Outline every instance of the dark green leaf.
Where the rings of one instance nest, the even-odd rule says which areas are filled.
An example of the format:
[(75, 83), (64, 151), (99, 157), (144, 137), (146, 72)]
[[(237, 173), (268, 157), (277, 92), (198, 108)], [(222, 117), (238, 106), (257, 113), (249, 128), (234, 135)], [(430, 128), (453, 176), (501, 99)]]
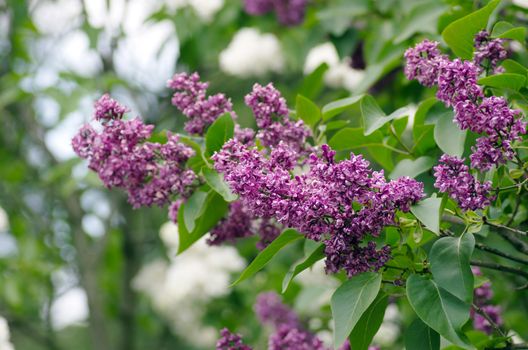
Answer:
[(206, 143), (206, 153), (209, 157), (216, 151), (220, 150), (225, 142), (233, 137), (234, 129), (234, 123), (230, 113), (228, 112), (219, 117), (208, 129), (205, 137)]
[(328, 104), (324, 106), (322, 110), (323, 116), (323, 120), (326, 121), (350, 108), (356, 104), (362, 99), (364, 95), (355, 96), (335, 101)]
[(470, 261), (475, 245), (475, 240), (472, 234), (468, 233), (464, 233), (459, 237), (445, 237), (441, 238), (434, 243), (429, 254), (429, 259), (434, 280), (446, 290), (467, 303), (471, 303), (473, 298), (474, 277), (470, 265)]
[(301, 86), (298, 93), (311, 99), (315, 99), (324, 86), (324, 74), (328, 71), (329, 67), (327, 63), (323, 63), (307, 76), (305, 77)]
[(381, 291), (376, 298), (360, 318), (349, 337), (351, 346), (351, 350), (368, 350), (373, 338), (382, 324), (388, 302), (388, 296)]
[(504, 88), (511, 89), (515, 91), (519, 91), (523, 87), (525, 86), (526, 82), (526, 76), (514, 73), (503, 73), (501, 74), (493, 75), (481, 78), (478, 80), (478, 84), (498, 88)]
[(405, 343), (405, 350), (440, 350), (440, 339), (439, 334), (424, 323), (417, 317), (411, 324), (405, 333), (404, 339)]
[(526, 42), (525, 41), (526, 29), (525, 27), (516, 27), (510, 23), (503, 21), (498, 21), (494, 26), (491, 35), (492, 38), (499, 38), (516, 40), (522, 43)]
[(442, 204), (442, 198), (438, 198), (434, 195), (429, 198), (423, 200), (411, 207), (411, 212), (415, 215), (417, 219), (421, 221), (428, 229), (437, 234), (440, 234), (440, 224)]
[(448, 8), (442, 3), (435, 0), (420, 3), (414, 7), (403, 22), (404, 23), (399, 33), (393, 41), (397, 44), (406, 40), (416, 33), (427, 33), (436, 34), (438, 17)]
[(198, 190), (193, 193), (191, 197), (186, 201), (184, 209), (184, 223), (187, 230), (191, 233), (195, 228), (195, 223), (198, 217), (202, 215), (205, 208), (205, 202), (209, 192)]
[(301, 261), (296, 264), (292, 266), (285, 276), (282, 283), (282, 293), (285, 293), (294, 277), (311, 266), (318, 261), (324, 258), (324, 249), (325, 247), (323, 243), (320, 243), (308, 249), (305, 253), (305, 257)]
[(238, 279), (232, 284), (235, 285), (249, 278), (266, 266), (273, 257), (283, 248), (287, 245), (303, 237), (300, 233), (295, 230), (291, 229), (287, 229), (278, 237), (273, 241), (263, 250), (259, 254), (242, 273)]
[(525, 67), (521, 64), (511, 59), (507, 59), (503, 61), (501, 65), (505, 69), (507, 73), (514, 73), (519, 74), (524, 76), (528, 76), (528, 68)]
[(308, 125), (312, 127), (318, 123), (321, 118), (321, 112), (317, 105), (307, 98), (301, 95), (297, 95), (296, 106), (297, 117), (301, 119)]
[(383, 146), (383, 136), (381, 132), (377, 131), (366, 137), (364, 134), (363, 128), (346, 128), (340, 130), (329, 140), (328, 144), (335, 150), (339, 151), (371, 146)]
[(375, 299), (380, 289), (381, 283), (381, 275), (376, 273), (368, 272), (353, 277), (343, 283), (334, 293), (331, 299), (331, 306), (334, 323), (334, 346), (336, 350), (343, 344), (350, 334), (361, 317)]
[(462, 326), (469, 320), (469, 312), (470, 306), (442, 288), (438, 286), (436, 282), (425, 277), (414, 274), (408, 278), (406, 291), (409, 302), (416, 313), (422, 321), (452, 343), (467, 349), (473, 349), (468, 340), (461, 330)]
[(434, 131), (434, 138), (439, 148), (444, 152), (450, 155), (461, 157), (464, 151), (464, 146), (467, 133), (467, 130), (462, 131), (453, 121), (453, 112), (449, 111), (441, 115), (437, 120)]
[(390, 179), (395, 179), (404, 176), (415, 177), (429, 170), (435, 163), (435, 159), (427, 156), (423, 156), (418, 158), (414, 160), (409, 159), (405, 159), (399, 162), (389, 176)]
[(204, 206), (203, 214), (196, 220), (196, 226), (192, 232), (188, 231), (185, 224), (184, 214), (185, 210), (185, 202), (180, 207), (178, 213), (179, 248), (178, 249), (178, 253), (182, 253), (198, 240), (206, 233), (217, 224), (219, 220), (223, 218), (227, 211), (228, 206), (221, 196), (214, 191), (211, 190), (208, 194)]
[(223, 197), (226, 202), (231, 202), (237, 199), (237, 196), (232, 192), (227, 184), (224, 180), (222, 175), (211, 169), (205, 166), (202, 170), (203, 175), (208, 185), (215, 191)]
[(464, 59), (472, 59), (473, 54), (474, 36), (481, 30), (486, 29), (489, 17), (501, 0), (494, 0), (489, 2), (486, 6), (474, 12), (451, 23), (445, 28), (442, 34), (443, 39), (456, 55)]

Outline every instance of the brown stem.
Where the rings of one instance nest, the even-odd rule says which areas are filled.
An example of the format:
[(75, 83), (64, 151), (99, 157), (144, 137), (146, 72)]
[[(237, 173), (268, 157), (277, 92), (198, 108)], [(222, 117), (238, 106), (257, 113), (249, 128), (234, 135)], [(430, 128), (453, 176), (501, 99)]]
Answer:
[(471, 261), (470, 264), (474, 266), (477, 266), (495, 270), (514, 274), (523, 276), (524, 278), (528, 279), (528, 272), (525, 271), (521, 269), (502, 265), (498, 264), (479, 261)]

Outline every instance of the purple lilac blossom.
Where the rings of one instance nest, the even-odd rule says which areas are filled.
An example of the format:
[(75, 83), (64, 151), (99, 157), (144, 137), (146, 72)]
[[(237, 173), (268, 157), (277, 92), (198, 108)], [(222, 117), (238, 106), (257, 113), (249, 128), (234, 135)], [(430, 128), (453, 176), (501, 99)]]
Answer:
[(72, 146), (75, 152), (82, 158), (87, 159), (89, 168), (97, 173), (105, 186), (123, 188), (128, 194), (128, 200), (135, 207), (157, 205), (162, 206), (168, 203), (176, 196), (189, 197), (197, 181), (197, 176), (192, 170), (184, 168), (186, 161), (194, 155), (194, 151), (189, 147), (179, 142), (178, 136), (169, 133), (165, 145), (146, 141), (151, 136), (154, 125), (145, 125), (141, 119), (122, 120), (122, 112), (127, 110), (106, 95), (97, 102), (94, 118), (103, 121), (103, 129), (98, 133), (88, 124), (84, 125), (72, 140)]
[(270, 336), (268, 344), (268, 350), (329, 350), (320, 339), (311, 333), (302, 329), (283, 324)]
[[(480, 308), (496, 325), (502, 325), (503, 321), (501, 315), (501, 309), (499, 306), (491, 305), (490, 302), (493, 296), (490, 282), (486, 282), (474, 290), (474, 304)], [(483, 316), (472, 308), (471, 311), (471, 315), (475, 329), (482, 331), (490, 335), (493, 331), (493, 328), (489, 321)], [(472, 267), (473, 275), (480, 276), (483, 275), (478, 267)]]
[(292, 152), (296, 153), (301, 157), (309, 154), (311, 148), (306, 141), (311, 135), (311, 130), (306, 126), (302, 120), (294, 122), (288, 118), (289, 113), (286, 102), (278, 90), (271, 83), (265, 86), (255, 84), (251, 93), (245, 97), (246, 105), (251, 108), (255, 117), (259, 130), (256, 136), (262, 145), (269, 148), (278, 146), (281, 141), (290, 147)]
[(456, 59), (451, 61), (445, 55), (441, 55), (438, 49), (438, 43), (426, 40), (407, 50), (405, 55), (407, 62), (405, 69), (406, 74), (409, 79), (416, 79), (422, 84), (429, 87), (438, 85), (437, 99), (454, 108), (454, 122), (463, 130), (468, 129), (474, 132), (486, 135), (478, 139), (476, 147), (472, 147), (471, 166), (482, 171), (490, 170), (494, 166), (501, 165), (514, 158), (514, 152), (510, 143), (520, 139), (522, 134), (526, 134), (526, 123), (520, 118), (520, 111), (510, 109), (506, 100), (502, 97), (485, 97), (483, 90), (477, 83), (478, 78), (482, 71), (482, 63), (488, 61), (492, 68), (497, 67), (498, 61), (507, 57), (501, 40), (490, 40), (487, 32), (482, 31), (475, 38), (476, 53), (473, 62)]
[(448, 58), (444, 55), (441, 55), (438, 47), (439, 43), (435, 41), (424, 40), (424, 41), (416, 45), (415, 47), (407, 49), (404, 56), (407, 62), (404, 69), (406, 75), (409, 80), (415, 79), (422, 85), (429, 87), (436, 86), (441, 64)]
[(95, 102), (94, 107), (94, 119), (102, 123), (110, 120), (121, 119), (125, 113), (126, 113), (130, 110), (126, 107), (121, 105), (115, 100), (111, 98), (109, 94), (104, 94), (100, 99)]
[(167, 86), (175, 91), (172, 100), (172, 104), (178, 108), (188, 119), (184, 127), (187, 132), (191, 134), (203, 135), (207, 127), (215, 121), (218, 117), (227, 112), (231, 113), (233, 117), (236, 117), (233, 111), (231, 101), (225, 95), (220, 93), (215, 95), (207, 96), (208, 83), (201, 82), (198, 73), (189, 74), (185, 73), (177, 73), (173, 78), (168, 81)]
[(303, 22), (308, 1), (306, 0), (244, 0), (245, 10), (248, 14), (258, 16), (266, 14), (273, 11), (275, 12), (279, 22), (283, 25), (290, 26), (300, 25)]
[(210, 235), (207, 240), (207, 244), (212, 245), (219, 245), (228, 242), (233, 242), (240, 238), (251, 236), (253, 235), (252, 228), (252, 224), (253, 216), (244, 208), (243, 203), (239, 201), (236, 201), (230, 204), (228, 216), (222, 220), (210, 231)]
[(477, 180), (469, 171), (469, 167), (464, 164), (464, 159), (445, 154), (439, 159), (440, 164), (434, 167), (434, 175), (436, 179), (434, 186), (442, 193), (447, 193), (456, 201), (463, 210), (473, 210), (482, 209), (490, 204), (492, 197), (490, 192), (491, 188), (491, 182), (487, 181), (482, 183)]
[(474, 42), (475, 50), (473, 60), (477, 65), (489, 72), (497, 73), (499, 61), (506, 59), (508, 55), (508, 53), (504, 47), (504, 39), (491, 39), (489, 32), (483, 30), (476, 35)]
[(244, 344), (241, 336), (237, 334), (231, 333), (228, 329), (224, 328), (221, 332), (221, 338), (217, 341), (216, 346), (216, 350), (252, 350), (252, 348)]
[(258, 318), (262, 324), (273, 326), (275, 329), (282, 325), (287, 325), (291, 327), (299, 327), (300, 323), (297, 315), (294, 311), (284, 304), (278, 294), (274, 292), (268, 292), (264, 293), (260, 293), (258, 296), (254, 306), (254, 310)]
[(360, 155), (351, 154), (350, 159), (339, 162), (334, 161), (335, 152), (326, 145), (322, 146), (319, 154), (314, 153), (308, 158), (309, 172), (292, 177), (290, 173), (291, 163), (283, 161), (283, 143), (272, 150), (268, 159), (262, 151), (243, 145), (235, 140), (230, 140), (224, 146), (222, 150), (214, 155), (215, 169), (224, 174), (225, 180), (233, 191), (254, 215), (261, 217), (272, 217), (285, 226), (295, 228), (311, 239), (326, 242), (327, 272), (336, 272), (343, 269), (351, 276), (366, 271), (377, 270), (389, 259), (389, 247), (377, 250), (375, 244), (363, 244), (368, 235), (378, 236), (385, 225), (393, 224), (396, 210), (408, 211), (411, 204), (415, 203), (423, 197), (423, 185), (410, 178), (401, 178), (386, 183), (382, 172), (373, 172), (369, 167), (369, 162)]

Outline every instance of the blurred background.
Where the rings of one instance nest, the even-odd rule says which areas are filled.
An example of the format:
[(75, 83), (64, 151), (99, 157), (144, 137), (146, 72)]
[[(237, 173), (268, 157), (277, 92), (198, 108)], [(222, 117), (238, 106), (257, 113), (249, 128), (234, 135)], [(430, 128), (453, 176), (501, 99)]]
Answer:
[[(278, 289), (292, 259), (287, 250), (252, 282), (229, 288), (233, 278), (257, 253), (254, 239), (246, 239), (234, 246), (208, 248), (202, 240), (182, 256), (175, 256), (177, 233), (175, 226), (167, 222), (166, 210), (157, 208), (133, 210), (119, 191), (105, 189), (97, 176), (89, 172), (85, 163), (74, 156), (69, 141), (82, 124), (91, 120), (93, 101), (106, 91), (158, 129), (180, 130), (185, 119), (170, 104), (170, 93), (164, 84), (176, 72), (197, 70), (210, 85), (211, 92), (224, 92), (231, 98), (243, 126), (252, 126), (254, 122), (242, 99), (255, 82), (274, 82), (291, 104), (299, 92), (321, 104), (332, 100), (369, 91), (386, 111), (417, 102), (434, 93), (404, 79), (401, 67), (403, 50), (422, 37), (437, 38), (445, 25), (473, 10), (480, 1), (450, 0), (312, 0), (301, 25), (283, 27), (272, 14), (257, 17), (246, 14), (242, 0), (0, 0), (0, 350), (19, 349), (211, 349), (222, 326), (232, 327), (247, 334), (248, 343), (259, 344), (266, 340), (251, 310), (257, 292)], [(302, 275), (284, 297), (297, 296), (296, 310), (313, 318), (313, 329), (328, 329), (329, 310), (326, 304), (335, 282), (317, 268)], [(395, 311), (384, 336), (378, 343), (395, 344), (399, 335)], [(518, 0), (507, 15), (526, 24), (526, 2)], [(512, 45), (513, 49), (526, 66), (526, 50)]]

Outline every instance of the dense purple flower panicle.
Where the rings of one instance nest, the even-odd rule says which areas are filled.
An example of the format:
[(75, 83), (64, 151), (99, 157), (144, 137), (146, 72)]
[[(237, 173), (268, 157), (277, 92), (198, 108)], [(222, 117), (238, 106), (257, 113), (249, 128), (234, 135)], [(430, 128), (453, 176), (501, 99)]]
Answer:
[(265, 86), (255, 84), (251, 93), (245, 97), (245, 102), (253, 111), (259, 130), (256, 136), (263, 146), (271, 148), (276, 147), (281, 141), (288, 146), (301, 157), (307, 155), (311, 149), (306, 141), (311, 135), (311, 130), (306, 126), (302, 120), (294, 122), (288, 118), (289, 113), (286, 102), (278, 90), (271, 83)]
[(483, 30), (476, 35), (474, 44), (475, 50), (473, 59), (475, 64), (488, 71), (489, 72), (497, 72), (497, 69), (499, 62), (507, 58), (508, 53), (504, 47), (504, 39), (491, 39), (490, 35), (487, 31)]
[(245, 97), (245, 102), (247, 106), (251, 108), (256, 119), (257, 125), (260, 129), (269, 127), (274, 121), (282, 121), (288, 118), (289, 111), (285, 100), (277, 89), (270, 83), (265, 86), (256, 83), (253, 87), (252, 92)]
[(97, 173), (105, 186), (123, 188), (128, 194), (129, 202), (135, 207), (155, 205), (162, 206), (172, 201), (175, 196), (185, 197), (190, 195), (197, 181), (197, 176), (192, 170), (184, 168), (186, 161), (194, 155), (194, 151), (189, 147), (179, 142), (178, 136), (169, 133), (165, 145), (146, 141), (151, 136), (154, 125), (145, 125), (141, 119), (123, 120), (121, 112), (127, 110), (109, 97), (103, 97), (96, 103), (95, 118), (103, 121), (103, 129), (98, 133), (88, 124), (82, 127), (72, 140), (72, 146), (75, 152), (82, 158), (87, 159), (89, 168)]
[(252, 350), (252, 348), (244, 344), (240, 335), (232, 333), (227, 329), (225, 327), (221, 332), (221, 338), (217, 341), (216, 346), (216, 350)]
[(377, 236), (386, 225), (393, 224), (396, 210), (409, 211), (410, 205), (423, 198), (423, 185), (410, 178), (403, 178), (386, 183), (382, 172), (373, 172), (369, 167), (369, 162), (362, 157), (351, 154), (350, 159), (335, 163), (334, 157), (335, 152), (326, 145), (322, 146), (319, 154), (314, 153), (308, 158), (309, 172), (292, 177), (290, 173), (291, 165), (282, 144), (272, 150), (268, 159), (264, 153), (252, 147), (248, 147), (234, 140), (230, 140), (224, 146), (222, 150), (213, 156), (216, 170), (224, 174), (225, 180), (251, 212), (260, 217), (272, 217), (285, 226), (295, 228), (311, 239), (326, 242), (327, 272), (336, 272), (343, 268), (351, 276), (361, 272), (379, 269), (388, 259), (389, 255), (388, 247), (377, 250), (375, 245), (371, 244), (364, 245), (363, 242), (368, 235)]
[(252, 224), (253, 216), (244, 208), (243, 203), (239, 201), (236, 201), (230, 204), (228, 216), (217, 224), (210, 232), (210, 236), (207, 240), (208, 245), (219, 245), (228, 242), (233, 242), (240, 238), (251, 236), (253, 235)]
[(268, 246), (272, 241), (280, 235), (281, 231), (281, 225), (278, 225), (273, 219), (269, 218), (261, 218), (258, 224), (257, 229), (257, 233), (260, 238), (256, 245), (257, 249), (262, 250)]
[(447, 58), (445, 55), (441, 55), (438, 48), (439, 42), (432, 42), (428, 40), (425, 40), (414, 47), (407, 50), (404, 55), (406, 62), (404, 70), (407, 77), (410, 80), (416, 79), (421, 84), (425, 86), (430, 87), (437, 84), (437, 80), (440, 72), (440, 67)]
[[(502, 326), (503, 322), (501, 315), (502, 309), (498, 306), (492, 305), (490, 304), (493, 294), (490, 282), (486, 282), (474, 290), (474, 304), (480, 308), (496, 325)], [(480, 330), (488, 334), (493, 333), (493, 328), (489, 321), (483, 316), (472, 308), (471, 311), (471, 315), (475, 329)], [(474, 275), (481, 276), (482, 274), (478, 267), (472, 267)]]
[(297, 314), (291, 309), (287, 305), (283, 304), (281, 298), (274, 292), (259, 293), (254, 308), (256, 314), (261, 323), (277, 328), (282, 325), (287, 325), (291, 327), (299, 327), (299, 320)]
[(482, 209), (490, 204), (492, 197), (490, 192), (491, 188), (491, 182), (487, 181), (482, 183), (477, 180), (469, 171), (469, 167), (464, 164), (464, 160), (457, 157), (444, 154), (440, 159), (440, 164), (434, 167), (434, 175), (436, 179), (434, 186), (439, 189), (440, 192), (447, 193), (457, 201), (462, 210), (473, 210)]
[(100, 99), (95, 102), (94, 107), (94, 118), (98, 121), (103, 122), (116, 119), (120, 119), (130, 110), (124, 106), (120, 105), (117, 101), (111, 98), (109, 94), (104, 94)]
[(282, 25), (291, 26), (299, 25), (303, 22), (308, 2), (307, 0), (244, 0), (244, 4), (245, 10), (248, 14), (257, 16), (266, 14), (273, 11), (275, 12), (278, 20)]
[(454, 109), (454, 122), (463, 130), (468, 129), (476, 133), (486, 135), (478, 139), (476, 146), (472, 147), (471, 166), (482, 171), (490, 170), (494, 166), (504, 164), (515, 156), (511, 144), (526, 133), (526, 124), (520, 117), (520, 111), (509, 108), (508, 102), (502, 97), (491, 96), (485, 97), (483, 90), (477, 83), (478, 78), (485, 68), (494, 70), (498, 62), (506, 57), (506, 52), (502, 46), (502, 39), (490, 39), (488, 32), (482, 31), (475, 38), (476, 51), (472, 62), (458, 59), (450, 60), (439, 52), (437, 43), (431, 42), (426, 40), (412, 48), (408, 49), (405, 55), (407, 62), (405, 69), (406, 74), (409, 79), (416, 79), (422, 84), (429, 87), (438, 85), (437, 98)]
[(320, 339), (311, 333), (302, 329), (285, 325), (281, 325), (274, 334), (270, 336), (268, 344), (268, 350), (329, 350)]
[(220, 93), (215, 95), (207, 96), (208, 83), (200, 82), (200, 76), (196, 73), (191, 74), (183, 73), (175, 74), (172, 79), (168, 81), (167, 86), (175, 91), (172, 100), (172, 104), (178, 108), (188, 119), (185, 125), (184, 129), (191, 134), (203, 135), (207, 127), (215, 121), (218, 117), (227, 112), (231, 112), (232, 116), (235, 117), (232, 107), (231, 101), (225, 95)]

